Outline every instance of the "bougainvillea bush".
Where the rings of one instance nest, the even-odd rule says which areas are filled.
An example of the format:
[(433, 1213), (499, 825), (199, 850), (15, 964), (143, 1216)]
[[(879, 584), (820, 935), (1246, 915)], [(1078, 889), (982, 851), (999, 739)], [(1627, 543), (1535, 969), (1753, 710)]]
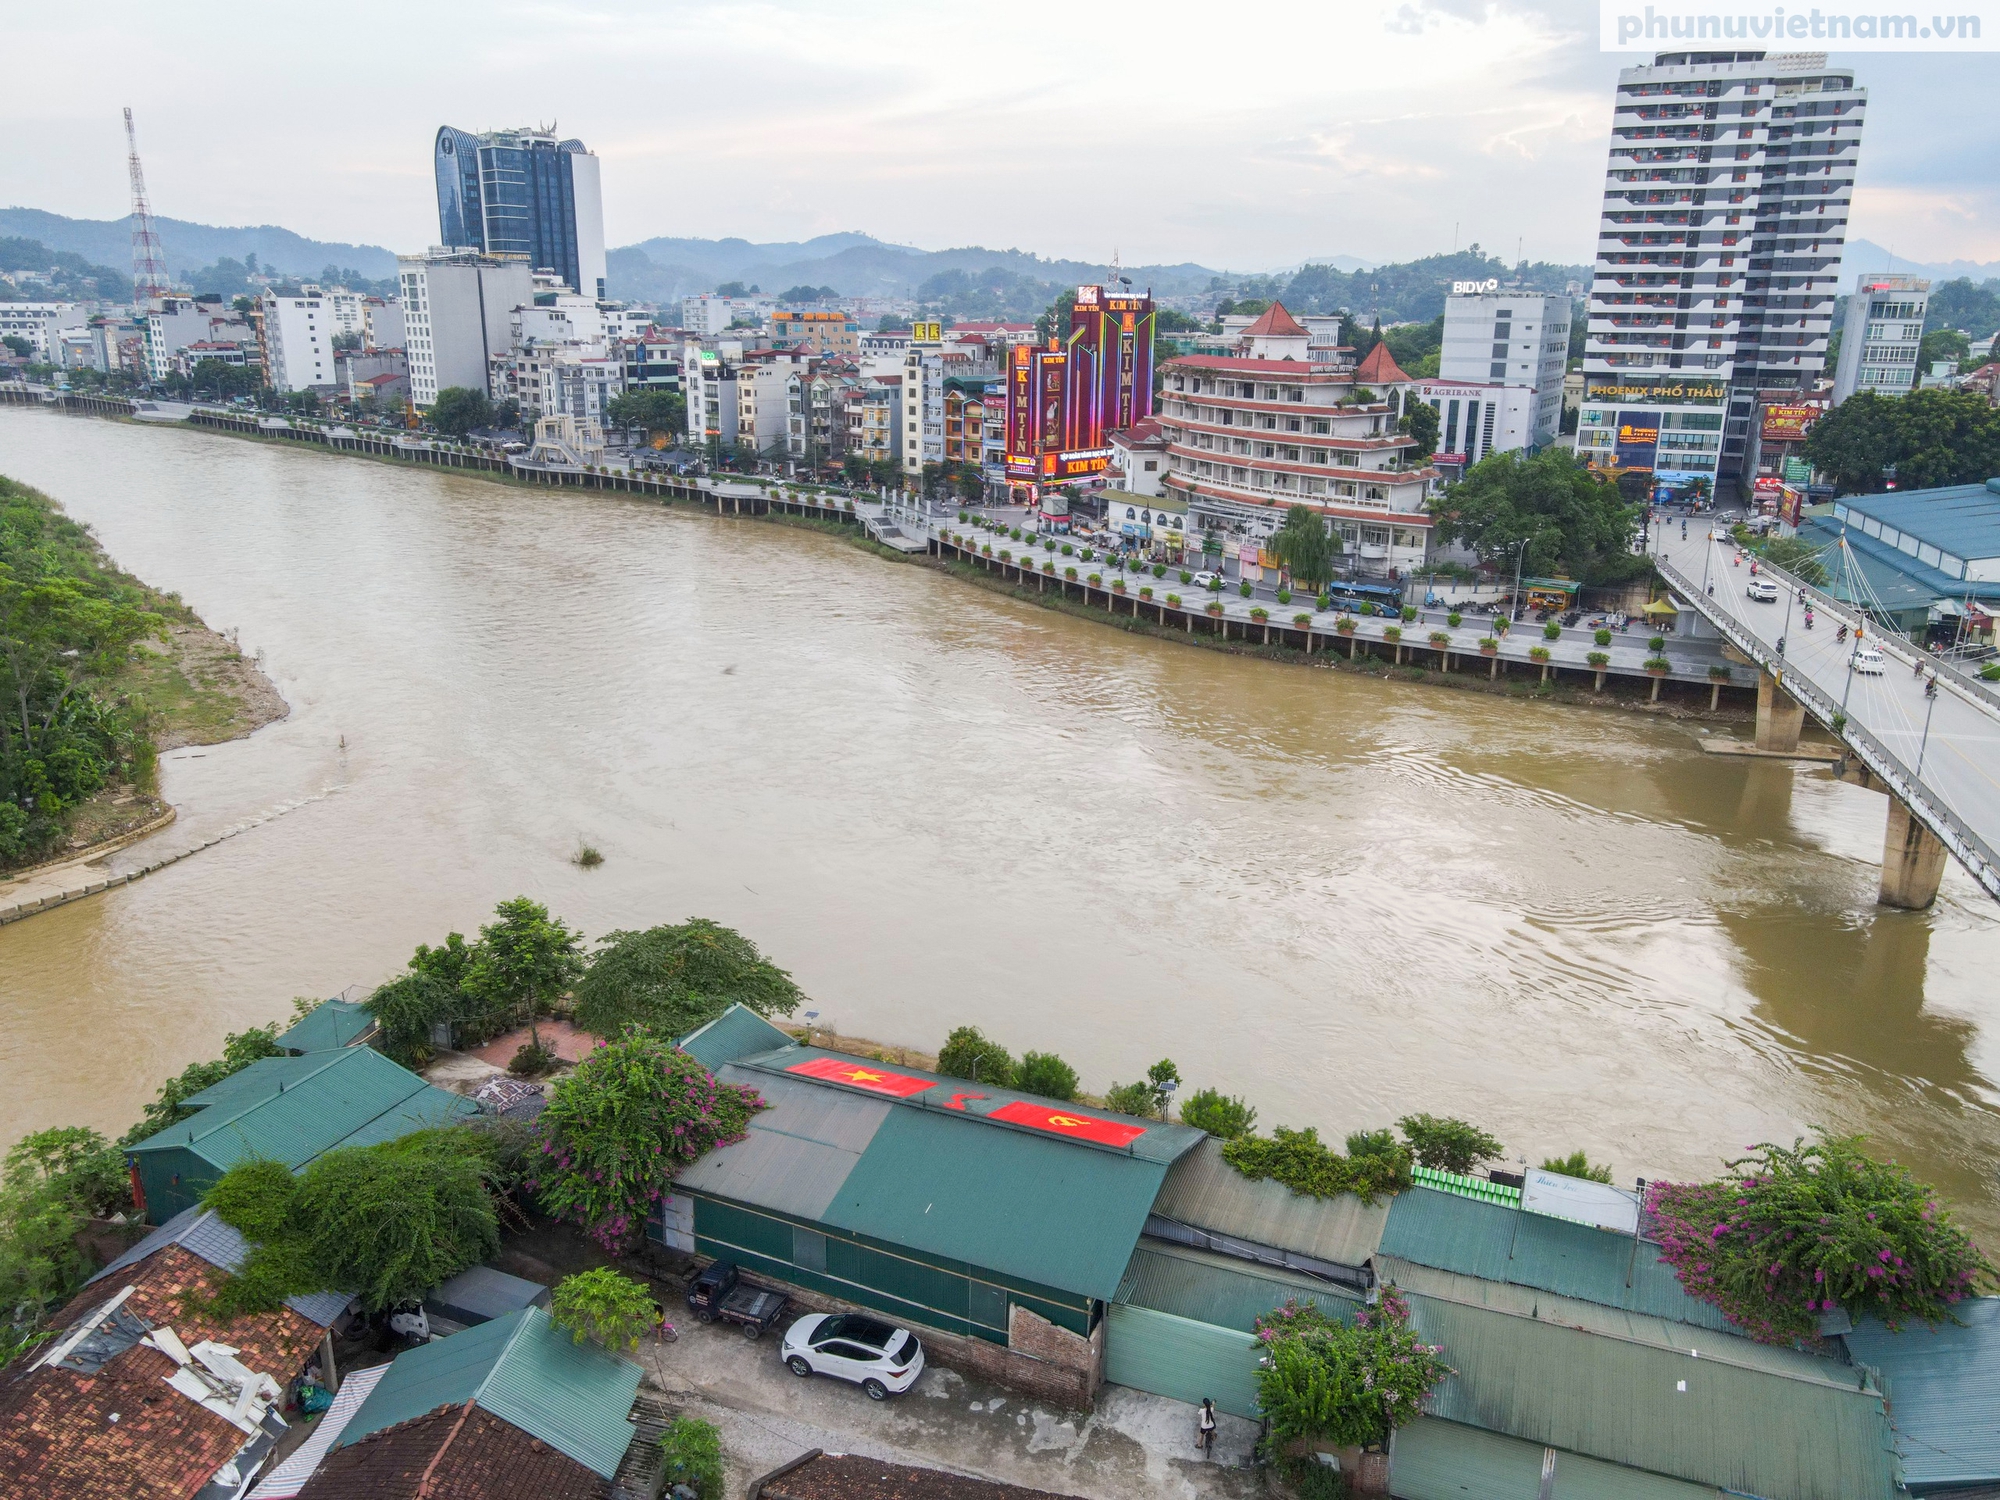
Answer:
[(1442, 1359), (1442, 1346), (1423, 1343), (1409, 1323), (1409, 1305), (1391, 1285), (1384, 1288), (1378, 1306), (1358, 1309), (1351, 1324), (1331, 1319), (1314, 1304), (1292, 1301), (1257, 1320), (1254, 1331), (1264, 1353), (1259, 1374), (1259, 1403), (1268, 1420), (1270, 1440), (1277, 1447), (1298, 1439), (1364, 1446), (1385, 1443), (1391, 1432), (1420, 1416), (1423, 1397), (1453, 1371)]
[(1834, 1138), (1823, 1133), (1812, 1144), (1797, 1139), (1790, 1148), (1762, 1143), (1746, 1158), (1728, 1162), (1729, 1178), (1711, 1183), (1656, 1183), (1648, 1190), (1647, 1205), (1666, 1259), (1689, 1294), (1714, 1304), (1756, 1339), (1784, 1343), (1815, 1333), (1818, 1315), (1843, 1307), (1855, 1318), (1872, 1313), (1893, 1326), (1912, 1318), (1931, 1324), (1954, 1319), (1952, 1305), (1994, 1281), (1994, 1267), (1957, 1225), (1934, 1191), (1901, 1166), (1869, 1157), (1861, 1137)]
[(545, 1212), (579, 1224), (608, 1249), (627, 1245), (640, 1233), (653, 1206), (666, 1194), (677, 1170), (718, 1146), (742, 1139), (752, 1115), (767, 1106), (752, 1087), (723, 1084), (689, 1055), (641, 1028), (629, 1027), (619, 1039), (597, 1046), (568, 1077), (556, 1083), (539, 1121), (543, 1136), (540, 1170), (533, 1187)]

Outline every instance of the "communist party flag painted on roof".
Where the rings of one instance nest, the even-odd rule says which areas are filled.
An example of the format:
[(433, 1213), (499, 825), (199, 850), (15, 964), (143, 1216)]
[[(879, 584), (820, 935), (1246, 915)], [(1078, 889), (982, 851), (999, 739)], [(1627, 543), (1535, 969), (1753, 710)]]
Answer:
[(820, 1057), (790, 1066), (786, 1071), (792, 1073), (902, 1098), (908, 1097), (932, 1087), (931, 1081), (843, 1058)]
[(1103, 1119), (1026, 1101), (1015, 1101), (989, 1112), (987, 1118), (1025, 1126), (1054, 1134), (1116, 1147), (1125, 1146), (1145, 1132), (1146, 1127)]

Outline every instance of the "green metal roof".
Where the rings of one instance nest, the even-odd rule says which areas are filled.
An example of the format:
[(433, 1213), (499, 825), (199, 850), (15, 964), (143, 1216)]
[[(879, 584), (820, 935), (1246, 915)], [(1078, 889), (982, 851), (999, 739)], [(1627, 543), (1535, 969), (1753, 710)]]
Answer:
[(324, 1001), (277, 1038), (278, 1045), (291, 1051), (305, 1053), (348, 1047), (375, 1028), (375, 1018), (358, 1002), (349, 1002), (335, 998)]
[(1417, 1184), (1454, 1195), (1511, 1207), (1519, 1207), (1523, 1193), (1518, 1187), (1481, 1178), (1417, 1165), (1412, 1168), (1412, 1178)]
[[(1547, 1454), (1545, 1446), (1426, 1416), (1398, 1431), (1394, 1436), (1392, 1479), (1395, 1495), (1410, 1500), (1543, 1500), (1542, 1476)], [(1549, 1500), (1718, 1500), (1720, 1493), (1714, 1486), (1691, 1484), (1567, 1452), (1555, 1454)]]
[(835, 1227), (1066, 1291), (1107, 1300), (1113, 1297), (1165, 1174), (1165, 1164), (935, 1111), (891, 1108), (821, 1216)]
[(1380, 1245), (1383, 1254), (1438, 1269), (1530, 1287), (1710, 1329), (1727, 1330), (1731, 1326), (1716, 1306), (1689, 1297), (1652, 1242), (1534, 1213), (1417, 1186), (1394, 1197)]
[(679, 1039), (678, 1046), (712, 1072), (739, 1058), (793, 1045), (792, 1037), (746, 1006), (738, 1003), (732, 1005), (719, 1016)]
[(1134, 1251), (1114, 1300), (1251, 1335), (1257, 1318), (1293, 1300), (1314, 1304), (1329, 1315), (1346, 1321), (1362, 1303), (1359, 1293), (1349, 1293), (1311, 1277), (1190, 1248), (1146, 1240)]
[(641, 1368), (593, 1343), (578, 1344), (551, 1323), (546, 1309), (531, 1307), (400, 1354), (351, 1419), (336, 1445), (343, 1448), (397, 1424), (468, 1400), (608, 1479), (614, 1475), (634, 1433), (628, 1417), (641, 1377)]
[(1893, 1333), (1875, 1318), (1866, 1319), (1844, 1338), (1852, 1357), (1878, 1371), (1885, 1382), (1906, 1484), (1914, 1493), (1952, 1486), (1990, 1486), (2000, 1482), (2000, 1297), (1962, 1300), (1954, 1309), (1963, 1322), (1930, 1329), (1914, 1322)]
[(1351, 1193), (1323, 1199), (1298, 1194), (1273, 1179), (1250, 1180), (1222, 1159), (1220, 1142), (1208, 1137), (1176, 1161), (1169, 1170), (1152, 1212), (1182, 1224), (1343, 1265), (1362, 1266), (1376, 1251), (1390, 1210), (1386, 1198), (1370, 1207)]
[(262, 1059), (187, 1101), (201, 1107), (196, 1115), (126, 1149), (133, 1154), (180, 1148), (188, 1150), (221, 1170), (248, 1159), (277, 1160), (296, 1170), (335, 1146), (372, 1144), (478, 1112), (472, 1100), (435, 1088), (371, 1048), (351, 1047), (299, 1056)]
[(1431, 1395), (1427, 1409), (1437, 1417), (1680, 1479), (1777, 1500), (1888, 1500), (1895, 1488), (1895, 1462), (1883, 1399), (1873, 1392), (1784, 1376), (1411, 1292), (1412, 1322), (1423, 1337), (1444, 1347), (1443, 1358), (1456, 1370)]

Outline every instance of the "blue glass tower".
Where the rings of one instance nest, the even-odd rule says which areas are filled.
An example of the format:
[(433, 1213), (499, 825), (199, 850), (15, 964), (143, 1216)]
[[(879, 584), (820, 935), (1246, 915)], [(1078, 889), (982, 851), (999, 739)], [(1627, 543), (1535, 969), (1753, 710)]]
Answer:
[(476, 135), (444, 126), (437, 132), (434, 155), (442, 241), (444, 245), (526, 256), (534, 270), (552, 272), (581, 294), (602, 299), (606, 294), (601, 198), (596, 159), (579, 140), (557, 140), (551, 133), (517, 130)]

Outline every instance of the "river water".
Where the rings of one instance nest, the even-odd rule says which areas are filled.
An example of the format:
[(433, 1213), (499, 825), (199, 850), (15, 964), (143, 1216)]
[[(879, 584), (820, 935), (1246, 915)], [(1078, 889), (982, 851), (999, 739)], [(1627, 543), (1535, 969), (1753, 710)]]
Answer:
[[(0, 929), (0, 1140), (54, 1122), (121, 1130), (165, 1075), (216, 1051), (223, 1032), (290, 1015), (291, 997), (375, 984), (449, 929), (472, 933), (500, 899), (525, 892), (596, 936), (704, 914), (751, 933), (842, 1031), (928, 1048), (968, 1021), (1010, 1046), (1061, 1052), (1098, 1092), (1170, 1054), (1188, 1083), (1246, 1095), (1264, 1124), (1315, 1124), (1332, 1137), (1418, 1109), (1472, 1117), (1532, 1160), (1582, 1147), (1629, 1179), (1705, 1172), (1747, 1144), (1824, 1126), (1864, 1132), (1946, 1189), (1989, 1245), (1999, 1238), (2000, 912), (1954, 867), (1930, 913), (1874, 906), (1884, 799), (1803, 768), (1703, 756), (1690, 726), (1280, 666), (1149, 640), (1020, 604), (810, 532), (595, 495), (548, 493), (223, 437), (0, 408), (0, 471), (54, 494), (129, 568), (259, 652), (294, 712), (248, 740), (165, 756), (162, 787), (183, 816), (152, 848), (185, 844), (304, 798), (303, 805), (130, 886)], [(568, 863), (580, 837), (607, 855), (596, 871)]]

